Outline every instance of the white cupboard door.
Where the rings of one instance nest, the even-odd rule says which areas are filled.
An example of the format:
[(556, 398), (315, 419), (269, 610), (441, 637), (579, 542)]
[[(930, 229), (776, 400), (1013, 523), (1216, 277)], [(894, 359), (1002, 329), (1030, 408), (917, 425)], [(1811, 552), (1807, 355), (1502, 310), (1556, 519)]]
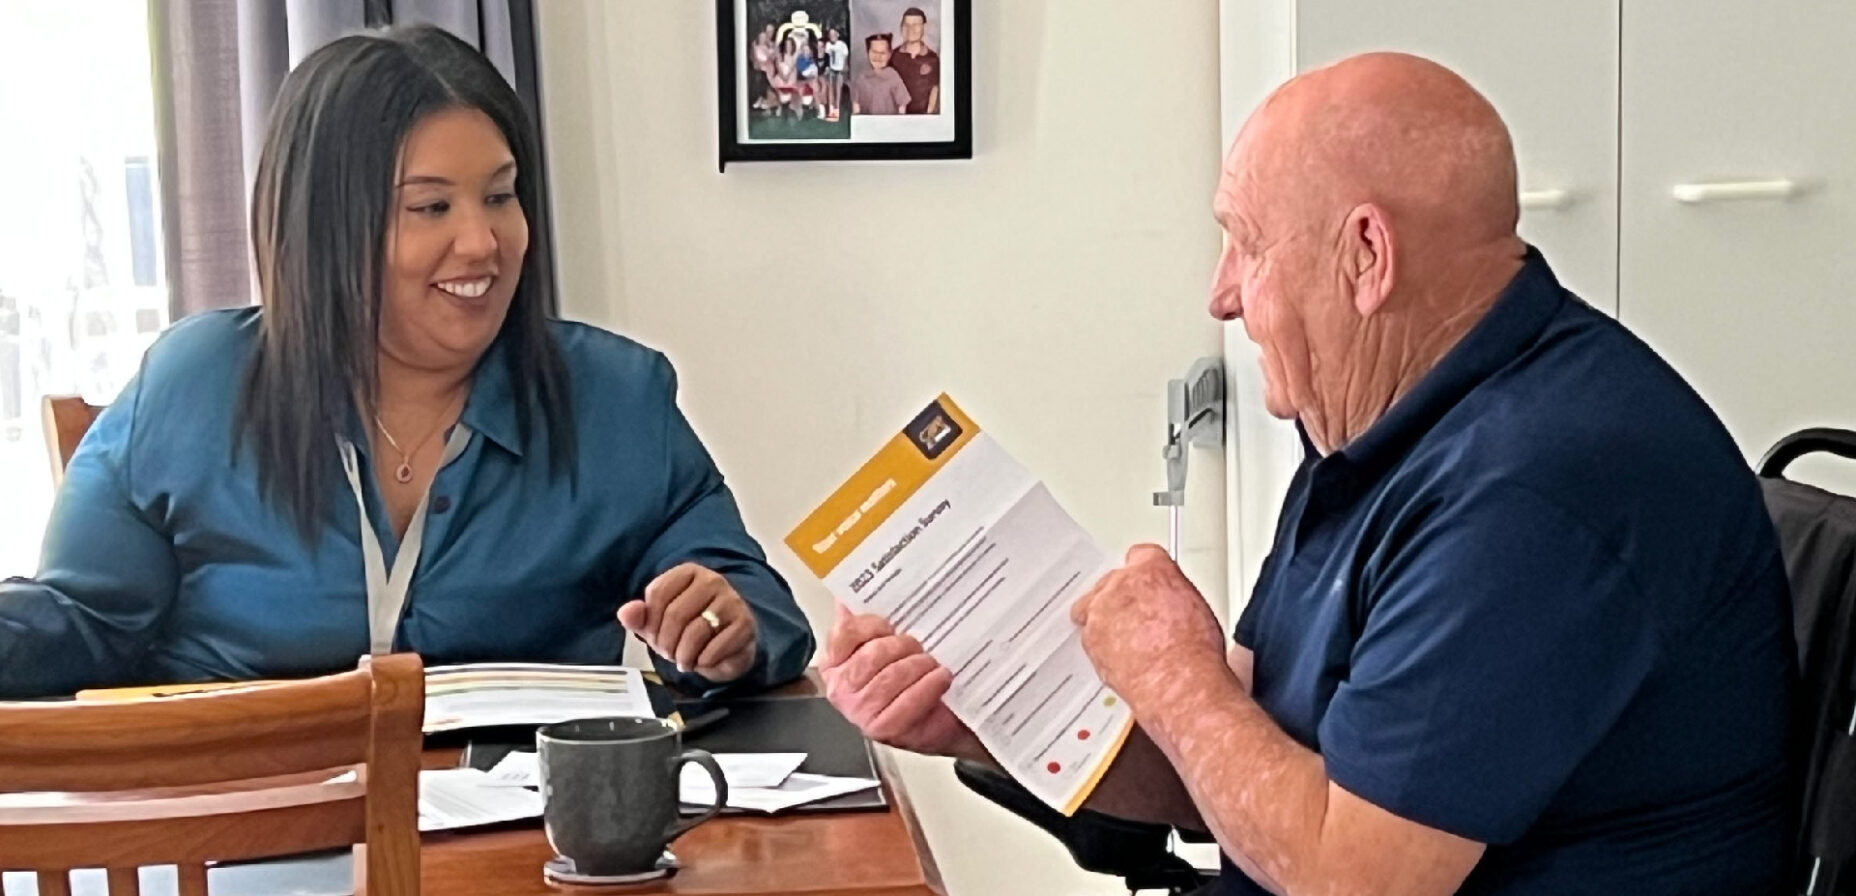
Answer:
[(1363, 51), (1394, 50), (1426, 56), (1457, 70), (1493, 102), (1510, 127), (1517, 150), (1522, 207), (1521, 234), (1541, 249), (1563, 283), (1597, 307), (1614, 312), (1617, 280), (1618, 1), (1612, 0), (1303, 0), (1296, 5), (1296, 65), (1302, 71)]
[[(1621, 319), (1668, 359), (1719, 413), (1750, 460), (1756, 459), (1783, 435), (1811, 425), (1856, 428), (1856, 52), (1856, 2), (1837, 0), (1696, 4), (1683, 0), (1628, 0), (1622, 18)], [(1856, 464), (1817, 460), (1832, 479), (1821, 484), (1856, 492)]]

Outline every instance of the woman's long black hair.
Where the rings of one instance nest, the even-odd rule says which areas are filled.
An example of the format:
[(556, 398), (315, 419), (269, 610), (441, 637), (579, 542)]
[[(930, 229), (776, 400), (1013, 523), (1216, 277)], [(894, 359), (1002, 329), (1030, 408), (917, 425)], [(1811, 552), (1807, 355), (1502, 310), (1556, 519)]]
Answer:
[[(417, 25), (343, 37), (313, 52), (290, 73), (277, 96), (257, 173), (251, 211), (251, 230), (263, 310), (261, 339), (250, 361), (236, 426), (238, 447), (251, 446), (262, 494), (290, 514), (306, 540), (314, 543), (331, 486), (342, 477), (335, 437), (351, 432), (351, 421), (372, 421), (378, 378), (379, 323), (387, 231), (393, 219), (398, 168), (406, 135), (427, 115), (458, 106), (480, 110), (501, 130), (518, 166), (516, 193), (532, 232), (537, 232), (539, 153), (533, 125), (515, 92), (481, 53), (436, 26)], [(497, 340), (507, 363), (522, 443), (529, 444), (535, 410), (545, 419), (552, 470), (571, 469), (575, 452), (568, 372), (547, 327), (552, 308), (542, 260), (533, 250), (524, 257), (519, 283)]]

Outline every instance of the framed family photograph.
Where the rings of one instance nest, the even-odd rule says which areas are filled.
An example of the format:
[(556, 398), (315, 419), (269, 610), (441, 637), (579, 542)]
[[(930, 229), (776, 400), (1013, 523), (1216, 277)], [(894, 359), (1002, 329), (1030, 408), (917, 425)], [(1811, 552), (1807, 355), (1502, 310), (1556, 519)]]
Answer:
[(972, 158), (969, 0), (717, 0), (719, 147), (720, 167), (739, 161), (963, 159)]

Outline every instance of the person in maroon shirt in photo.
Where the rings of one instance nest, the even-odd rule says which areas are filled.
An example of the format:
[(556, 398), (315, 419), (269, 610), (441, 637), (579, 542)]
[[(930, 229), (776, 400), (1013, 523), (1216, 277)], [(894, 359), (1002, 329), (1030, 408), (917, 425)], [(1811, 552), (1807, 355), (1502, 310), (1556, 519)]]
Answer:
[(851, 84), (852, 110), (855, 115), (889, 115), (902, 114), (910, 102), (910, 94), (899, 75), (890, 65), (892, 36), (888, 34), (874, 34), (866, 37), (866, 54), (870, 68), (857, 76)]
[(917, 7), (911, 7), (903, 13), (900, 28), (901, 43), (895, 50), (890, 64), (901, 78), (911, 97), (909, 104), (903, 111), (907, 114), (938, 114), (940, 110), (940, 83), (941, 65), (939, 56), (925, 41), (927, 18), (925, 12)]

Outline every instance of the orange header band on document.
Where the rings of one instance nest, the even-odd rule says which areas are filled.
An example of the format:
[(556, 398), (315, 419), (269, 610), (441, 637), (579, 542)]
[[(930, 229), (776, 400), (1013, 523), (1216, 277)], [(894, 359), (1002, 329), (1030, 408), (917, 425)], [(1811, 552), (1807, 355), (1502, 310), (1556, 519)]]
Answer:
[(944, 394), (926, 408), (785, 538), (786, 543), (816, 577), (823, 579), (937, 471), (979, 432), (977, 426)]

